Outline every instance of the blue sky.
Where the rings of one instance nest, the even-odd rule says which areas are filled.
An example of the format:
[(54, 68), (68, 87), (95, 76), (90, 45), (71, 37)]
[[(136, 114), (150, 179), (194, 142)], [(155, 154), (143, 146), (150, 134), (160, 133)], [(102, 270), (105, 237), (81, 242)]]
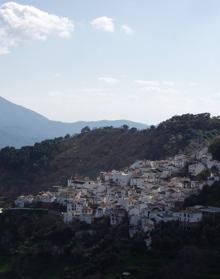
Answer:
[(216, 0), (178, 0), (70, 0), (18, 1), (14, 2), (0, 1), (0, 73), (1, 95), (10, 100), (39, 112), (52, 119), (67, 121), (109, 119), (127, 119), (155, 124), (176, 114), (210, 112), (214, 115), (219, 115), (220, 95), (220, 34), (220, 2)]

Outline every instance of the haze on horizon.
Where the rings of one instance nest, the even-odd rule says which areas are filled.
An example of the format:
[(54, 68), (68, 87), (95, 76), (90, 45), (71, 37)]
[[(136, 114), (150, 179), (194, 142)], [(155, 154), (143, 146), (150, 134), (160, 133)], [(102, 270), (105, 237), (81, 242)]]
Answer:
[(216, 0), (184, 0), (180, 1), (170, 0), (119, 0), (108, 1), (104, 0), (63, 0), (50, 0), (44, 1), (36, 0), (0, 1), (0, 72), (1, 96), (11, 101), (24, 106), (40, 113), (51, 119), (70, 122), (81, 120), (122, 119), (128, 119), (149, 124), (155, 124), (176, 114), (209, 112), (215, 115), (219, 115), (220, 93), (220, 54), (219, 50), (220, 44), (220, 2)]

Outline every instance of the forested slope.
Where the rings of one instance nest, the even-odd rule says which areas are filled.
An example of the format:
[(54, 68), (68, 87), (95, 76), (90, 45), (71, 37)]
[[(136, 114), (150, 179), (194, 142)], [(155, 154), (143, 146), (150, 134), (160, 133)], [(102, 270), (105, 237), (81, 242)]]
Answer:
[(208, 113), (196, 115), (188, 114), (180, 116), (176, 116), (168, 120), (163, 122), (156, 127), (153, 126), (145, 130), (130, 129), (126, 126), (118, 128), (107, 127), (93, 130), (85, 129), (79, 134), (72, 137), (58, 138), (51, 140), (44, 141), (31, 147), (24, 147), (20, 149), (10, 148), (5, 148), (0, 151), (0, 193), (10, 195), (15, 195), (23, 193), (37, 192), (42, 189), (45, 189), (54, 184), (65, 183), (66, 178), (75, 174), (94, 177), (102, 170), (120, 169), (129, 165), (138, 159), (162, 159), (187, 149), (193, 149), (199, 145), (204, 144), (208, 144), (216, 137), (220, 134), (220, 119), (216, 117), (212, 118)]

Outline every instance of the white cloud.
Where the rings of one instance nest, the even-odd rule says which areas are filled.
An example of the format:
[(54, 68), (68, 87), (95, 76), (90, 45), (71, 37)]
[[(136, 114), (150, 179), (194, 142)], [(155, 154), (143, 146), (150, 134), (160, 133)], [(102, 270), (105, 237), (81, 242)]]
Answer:
[(125, 33), (127, 35), (132, 35), (134, 32), (132, 28), (126, 25), (122, 25), (121, 28), (121, 32)]
[(8, 2), (0, 6), (0, 54), (5, 54), (9, 53), (11, 48), (16, 47), (21, 41), (28, 40), (46, 40), (50, 36), (56, 36), (62, 38), (70, 38), (74, 29), (74, 23), (66, 17), (60, 17), (46, 12), (29, 5), (21, 5), (14, 2)]
[(141, 86), (150, 86), (155, 87), (160, 86), (160, 81), (148, 80), (135, 80), (135, 83)]
[(139, 90), (144, 93), (155, 93), (164, 95), (165, 94), (177, 94), (178, 92), (175, 88), (176, 83), (173, 81), (167, 81), (149, 80), (135, 80), (135, 82), (138, 86)]
[(195, 86), (198, 86), (200, 84), (196, 82), (191, 82), (190, 81), (189, 86), (193, 86), (191, 87)]
[(56, 72), (54, 76), (56, 77), (54, 78), (58, 78), (57, 79), (61, 77), (63, 75), (61, 73), (57, 72)]
[(109, 84), (116, 84), (118, 81), (118, 79), (110, 77), (99, 77), (98, 80)]
[(8, 54), (10, 52), (10, 48), (15, 47), (17, 43), (16, 42), (16, 41), (11, 34), (6, 31), (5, 29), (0, 27), (0, 55)]
[(162, 92), (162, 88), (159, 86), (145, 86), (147, 87), (143, 87), (142, 86), (141, 91), (146, 92), (150, 92), (151, 93), (152, 92), (157, 93), (161, 93)]
[(91, 26), (95, 29), (101, 30), (107, 32), (111, 32), (112, 34), (115, 30), (114, 20), (111, 18), (104, 16), (103, 17), (99, 17), (95, 19), (90, 22)]
[(172, 87), (176, 85), (177, 84), (173, 81), (163, 81), (162, 83), (163, 85)]
[(169, 87), (173, 87), (177, 84), (173, 81), (167, 81), (151, 80), (135, 80), (135, 83), (141, 87), (150, 88), (150, 89), (154, 88), (154, 89), (156, 88)]

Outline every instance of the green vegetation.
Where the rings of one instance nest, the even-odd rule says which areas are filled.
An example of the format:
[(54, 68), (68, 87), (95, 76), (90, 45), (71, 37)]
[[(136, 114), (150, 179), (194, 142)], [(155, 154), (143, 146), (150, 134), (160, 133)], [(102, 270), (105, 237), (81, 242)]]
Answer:
[[(185, 206), (202, 205), (216, 206), (220, 207), (220, 182), (216, 182), (211, 186), (213, 187), (205, 186), (203, 189), (199, 194), (200, 195), (193, 195), (186, 199), (185, 202)], [(216, 137), (211, 143), (209, 147), (209, 151), (212, 155), (215, 160), (220, 160), (220, 138)], [(206, 178), (210, 175), (210, 171), (205, 170), (202, 174), (201, 174), (196, 178), (198, 179), (202, 179)], [(215, 174), (219, 172), (214, 168), (212, 168), (212, 173)]]
[(86, 127), (82, 130), (82, 133), (72, 137), (68, 135), (64, 138), (57, 138), (53, 140), (47, 140), (37, 144), (32, 147), (24, 147), (20, 149), (6, 147), (0, 151), (0, 194), (12, 197), (25, 193), (38, 192), (45, 189), (55, 184), (65, 184), (68, 177), (78, 174), (78, 175), (94, 177), (101, 171), (124, 168), (139, 159), (162, 159), (168, 156), (174, 155), (184, 150), (193, 150), (200, 145), (206, 144), (212, 141), (216, 136), (220, 135), (220, 119), (217, 117), (211, 118), (208, 113), (195, 115), (189, 114), (179, 116), (175, 116), (168, 120), (163, 122), (156, 127), (152, 126), (148, 129), (139, 131), (135, 128), (129, 129), (126, 125), (120, 128), (115, 128), (109, 127), (91, 130)]
[(186, 230), (178, 226), (178, 224), (174, 222), (172, 223), (160, 224), (154, 232), (153, 235), (153, 251), (156, 251), (162, 255), (171, 258), (168, 264), (161, 269), (159, 278), (170, 279), (174, 279), (178, 278), (183, 279), (187, 278), (190, 279), (210, 279), (219, 278), (220, 274), (219, 259), (220, 261), (220, 241), (219, 234), (220, 236), (219, 216), (214, 223), (212, 220), (207, 219), (198, 226), (197, 227)]
[(209, 152), (212, 154), (213, 158), (220, 161), (220, 138), (218, 137), (217, 137), (210, 146), (209, 148)]
[(210, 279), (219, 278), (220, 272), (219, 262), (220, 258), (220, 232), (219, 219), (214, 224), (211, 220), (203, 223), (198, 227), (187, 231), (180, 228), (176, 222), (171, 223), (159, 224), (153, 234), (152, 250), (148, 251), (145, 247), (143, 238), (130, 239), (128, 235), (128, 226), (127, 221), (116, 227), (110, 227), (108, 219), (104, 219), (92, 225), (76, 222), (68, 225), (63, 223), (61, 219), (49, 214), (45, 215), (31, 212), (21, 212), (17, 214), (9, 211), (0, 215), (0, 278), (5, 279), (46, 279), (50, 278), (61, 279), (75, 278), (80, 279), (115, 279), (124, 278), (121, 273), (129, 271), (131, 279)]
[(216, 182), (212, 187), (206, 186), (203, 189), (199, 194), (200, 195), (193, 195), (186, 199), (185, 202), (185, 206), (203, 205), (214, 206), (220, 207), (220, 182)]

